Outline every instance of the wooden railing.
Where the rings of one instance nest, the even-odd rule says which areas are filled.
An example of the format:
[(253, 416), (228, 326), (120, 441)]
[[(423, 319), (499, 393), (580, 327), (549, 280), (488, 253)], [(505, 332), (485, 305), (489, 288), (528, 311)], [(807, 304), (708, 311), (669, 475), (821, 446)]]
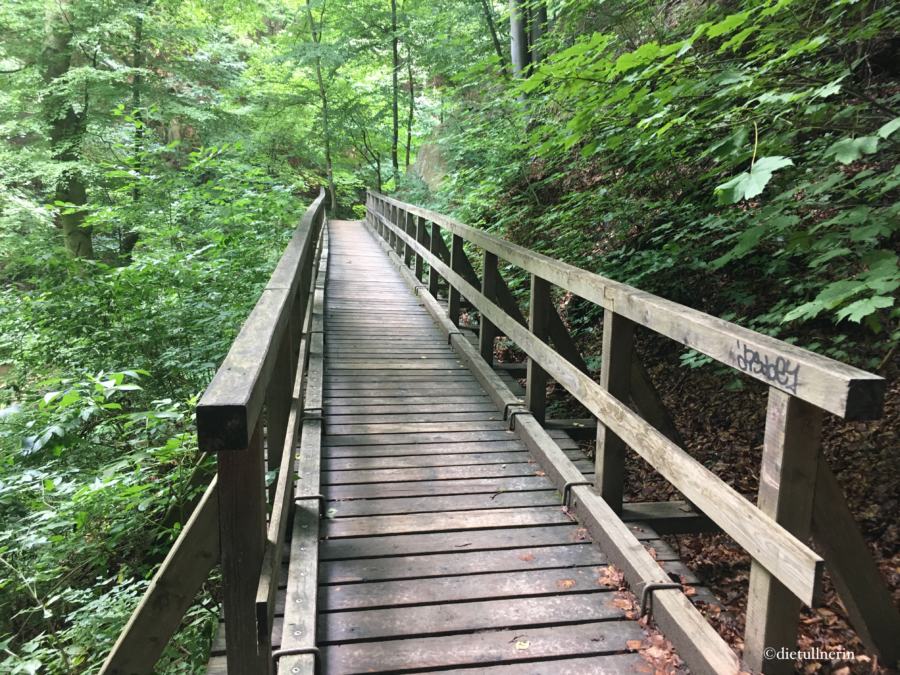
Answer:
[[(292, 515), (296, 458), (304, 468), (304, 448), (315, 449), (305, 454), (315, 455), (314, 480), (318, 486), (318, 446), (321, 433), (321, 396), (324, 263), (320, 265), (327, 242), (323, 191), (306, 211), (264, 290), (196, 408), (200, 451), (217, 454), (217, 473), (158, 571), (102, 668), (102, 673), (121, 674), (150, 673), (215, 564), (221, 563), (228, 671), (231, 675), (271, 672), (273, 662), (271, 635), (287, 525)], [(266, 493), (266, 471), (277, 471), (277, 479)], [(299, 481), (297, 499), (306, 499), (305, 482)], [(311, 606), (304, 606), (305, 614), (314, 615), (314, 594)], [(309, 553), (314, 569), (316, 551)]]
[[(463, 224), (440, 214), (372, 192), (367, 195), (366, 223), (396, 255), (427, 305), (435, 306), (442, 279), (447, 283), (445, 333), (506, 411), (529, 413), (516, 419), (517, 428), (552, 478), (578, 499), (577, 512), (625, 568), (627, 578), (637, 590), (666, 580), (637, 552), (641, 547), (613, 514), (622, 512), (626, 448), (633, 450), (662, 475), (695, 507), (750, 554), (752, 561), (744, 649), (745, 665), (758, 672), (792, 671), (792, 661), (766, 660), (766, 648), (794, 648), (800, 604), (813, 605), (819, 596), (824, 562), (863, 641), (890, 665), (900, 656), (900, 619), (834, 477), (820, 453), (823, 410), (853, 420), (873, 419), (881, 415), (885, 384), (882, 378), (629, 286), (552, 259)], [(628, 407), (630, 398), (642, 412), (641, 399), (655, 399), (634, 371), (633, 332), (638, 325), (679, 342), (768, 385), (769, 396), (758, 498), (755, 506), (681, 448), (674, 433)], [(597, 419), (595, 490), (577, 484), (581, 475), (534, 421), (545, 422), (547, 377), (552, 377)], [(674, 595), (680, 590), (659, 589), (656, 620), (665, 624), (693, 669), (724, 673), (739, 667), (712, 630), (696, 624), (696, 610)], [(551, 301), (551, 284), (604, 308), (602, 361), (599, 382), (594, 381)], [(502, 332), (528, 356), (524, 407), (491, 377), (495, 374), (467, 357), (468, 350), (491, 364), (495, 338)], [(499, 271), (500, 260), (531, 274), (529, 314), (525, 318)], [(459, 313), (463, 298), (480, 313), (478, 352), (458, 333)], [(483, 271), (480, 280), (466, 253), (464, 245), (481, 250)], [(806, 544), (812, 536), (825, 560)]]

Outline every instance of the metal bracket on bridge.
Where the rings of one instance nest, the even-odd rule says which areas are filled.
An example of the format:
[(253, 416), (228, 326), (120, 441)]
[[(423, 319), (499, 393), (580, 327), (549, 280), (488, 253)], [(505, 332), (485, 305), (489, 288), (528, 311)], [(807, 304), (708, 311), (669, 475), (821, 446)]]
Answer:
[(513, 410), (509, 411), (507, 418), (509, 422), (508, 427), (509, 430), (515, 430), (515, 420), (516, 416), (521, 415), (531, 414), (531, 411), (523, 406), (517, 410)]
[(520, 399), (515, 402), (509, 402), (505, 404), (503, 411), (503, 420), (507, 420), (510, 412), (510, 408), (517, 407), (524, 407), (524, 403)]
[(303, 410), (300, 420), (301, 424), (306, 421), (313, 421), (317, 420), (324, 423), (325, 421), (323, 410), (320, 406), (315, 408), (308, 408)]
[(462, 332), (458, 331), (449, 331), (447, 337), (447, 344), (450, 345), (451, 343), (451, 339), (453, 335), (462, 335)]
[(641, 616), (652, 616), (652, 593), (658, 590), (674, 589), (683, 590), (682, 584), (673, 582), (653, 582), (647, 584), (642, 588), (640, 600), (640, 612)]
[(569, 502), (569, 498), (571, 495), (572, 488), (578, 486), (593, 486), (593, 481), (586, 481), (569, 481), (565, 483), (562, 492), (562, 500), (563, 504), (566, 508), (570, 508)]
[(277, 666), (277, 662), (281, 657), (286, 656), (313, 655), (314, 659), (314, 672), (321, 672), (321, 654), (318, 647), (314, 646), (313, 647), (289, 648), (280, 649), (272, 651), (272, 657), (273, 665)]
[(326, 497), (322, 494), (316, 494), (314, 495), (303, 495), (294, 497), (294, 502), (305, 500), (315, 499), (318, 500), (319, 510), (319, 517), (322, 518), (325, 512), (324, 507), (327, 501)]

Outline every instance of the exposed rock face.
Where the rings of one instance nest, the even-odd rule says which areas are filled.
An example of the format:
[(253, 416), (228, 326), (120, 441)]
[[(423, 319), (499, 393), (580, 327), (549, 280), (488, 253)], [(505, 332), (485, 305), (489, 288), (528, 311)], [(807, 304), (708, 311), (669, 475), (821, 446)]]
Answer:
[(424, 182), (432, 192), (436, 191), (447, 172), (446, 165), (440, 153), (439, 146), (435, 143), (426, 143), (417, 148), (416, 158), (411, 171)]

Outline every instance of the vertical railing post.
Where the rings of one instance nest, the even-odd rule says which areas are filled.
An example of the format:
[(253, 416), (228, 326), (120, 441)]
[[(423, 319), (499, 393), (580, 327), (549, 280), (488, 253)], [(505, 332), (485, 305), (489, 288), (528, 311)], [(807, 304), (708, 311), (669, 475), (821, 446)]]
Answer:
[[(629, 389), (634, 327), (635, 323), (607, 308), (604, 312), (601, 371), (601, 386), (621, 402), (629, 401)], [(617, 513), (621, 513), (624, 491), (624, 477), (625, 443), (598, 420), (595, 463), (595, 486), (610, 507)]]
[[(402, 227), (404, 233), (410, 236), (415, 236), (413, 216), (410, 212), (404, 209), (402, 219), (403, 224)], [(413, 250), (409, 243), (404, 242), (404, 263), (408, 268), (412, 266)]]
[[(758, 495), (758, 507), (802, 541), (810, 536), (821, 442), (822, 410), (778, 389), (770, 387), (768, 402), (765, 435)], [(793, 672), (793, 660), (765, 658), (768, 649), (795, 649), (801, 602), (765, 569), (752, 560), (746, 619), (744, 660), (752, 671), (769, 674)]]
[[(549, 312), (553, 311), (550, 292), (550, 284), (542, 278), (532, 274), (531, 279), (529, 313), (529, 331), (546, 343), (549, 330)], [(527, 361), (526, 378), (526, 405), (536, 420), (543, 424), (546, 414), (546, 404), (547, 374), (530, 356)]]
[[(481, 289), (483, 295), (492, 302), (496, 302), (498, 269), (498, 257), (485, 249), (483, 259), (483, 275)], [(495, 326), (482, 313), (480, 317), (479, 338), (479, 351), (483, 359), (489, 364), (493, 365), (494, 342), (498, 332)]]
[[(397, 243), (394, 237), (394, 232), (390, 227), (385, 227), (385, 233), (387, 236), (388, 245), (393, 249), (397, 249)], [(385, 212), (384, 217), (388, 219), (389, 222), (394, 223), (394, 205), (385, 202)]]
[[(293, 354), (293, 345), (290, 322), (280, 342), (271, 380), (266, 391), (266, 462), (268, 471), (275, 471), (280, 467), (290, 408), (294, 372), (292, 368)], [(274, 480), (269, 487), (268, 494), (269, 502), (273, 500), (276, 484)]]
[(393, 207), (391, 222), (395, 227), (396, 229), (392, 230), (394, 246), (393, 247), (398, 256), (402, 254), (403, 242), (398, 233), (397, 232), (398, 229), (402, 229), (401, 218), (401, 208), (395, 205)]
[[(450, 319), (454, 325), (458, 326), (461, 307), (461, 297), (459, 291), (448, 281), (449, 288), (448, 297), (448, 314)], [(450, 268), (453, 271), (460, 275), (462, 266), (461, 259), (464, 254), (463, 249), (463, 238), (457, 234), (453, 234), (452, 238)]]
[[(439, 258), (437, 240), (441, 237), (440, 226), (436, 223), (431, 223), (431, 234), (429, 244), (429, 250), (433, 257)], [(439, 276), (437, 270), (432, 265), (429, 272), (429, 292), (433, 297), (437, 298), (439, 289)]]
[[(388, 235), (391, 248), (396, 252), (397, 246), (397, 242), (396, 235), (392, 229), (388, 227)], [(389, 204), (388, 207), (388, 219), (391, 224), (396, 224), (396, 206)]]
[[(415, 238), (418, 244), (424, 246), (426, 241), (425, 221), (421, 216), (415, 216)], [(424, 274), (424, 262), (423, 258), (420, 254), (416, 253), (415, 258), (415, 277), (422, 283)]]
[(258, 644), (255, 604), (257, 586), (261, 570), (266, 534), (265, 466), (263, 455), (263, 438), (261, 418), (256, 424), (246, 449), (220, 451), (217, 456), (220, 543), (221, 551), (222, 588), (225, 622), (228, 673), (232, 675), (257, 675), (268, 672), (271, 656), (271, 649)]

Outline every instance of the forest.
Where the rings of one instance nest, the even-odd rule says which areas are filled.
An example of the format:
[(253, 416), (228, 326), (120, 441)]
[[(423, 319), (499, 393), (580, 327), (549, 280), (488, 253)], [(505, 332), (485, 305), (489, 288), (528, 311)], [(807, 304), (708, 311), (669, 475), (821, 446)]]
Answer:
[[(300, 0), (4, 0), (0, 5), (0, 673), (95, 673), (216, 469), (214, 459), (198, 451), (194, 407), (253, 305), (306, 207), (324, 188), (329, 218), (362, 218), (368, 188), (447, 214), (534, 250), (882, 376), (888, 381), (883, 418), (853, 423), (826, 416), (823, 446), (894, 599), (900, 599), (898, 309), (900, 190), (900, 4), (881, 0)], [(641, 334), (636, 346), (692, 454), (742, 492), (755, 492), (766, 390), (688, 348)], [(678, 538), (678, 552), (730, 609), (743, 609), (750, 559), (723, 536)], [(212, 575), (157, 668), (162, 674), (203, 672), (219, 621), (219, 579)], [(867, 652), (827, 583), (824, 606), (803, 612), (800, 643)], [(602, 310), (567, 292), (554, 300), (592, 368), (599, 368)], [(633, 497), (666, 498), (670, 487), (635, 458), (626, 491)], [(740, 650), (741, 620), (723, 617), (713, 623)], [(510, 274), (512, 292), (527, 296), (528, 278)], [(498, 360), (523, 360), (511, 345), (498, 351)], [(851, 672), (881, 668), (866, 656)], [(833, 672), (811, 660), (805, 672)]]

